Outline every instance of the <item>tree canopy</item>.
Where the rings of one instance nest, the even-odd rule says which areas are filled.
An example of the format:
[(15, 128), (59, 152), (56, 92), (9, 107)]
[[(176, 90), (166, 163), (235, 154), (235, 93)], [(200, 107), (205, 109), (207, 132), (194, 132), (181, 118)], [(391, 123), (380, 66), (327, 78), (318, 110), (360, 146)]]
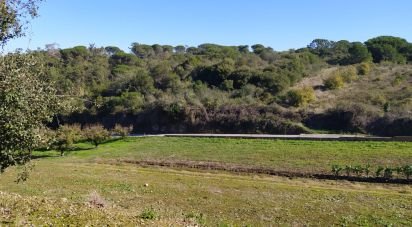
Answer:
[(24, 35), (25, 30), (30, 18), (36, 17), (38, 9), (38, 3), (43, 0), (0, 0), (0, 45), (3, 46), (10, 40)]
[(58, 101), (56, 95), (56, 91), (53, 87), (51, 82), (44, 76), (44, 69), (37, 59), (35, 55), (23, 55), (18, 53), (16, 54), (9, 54), (0, 58), (0, 172), (12, 165), (23, 164), (30, 160), (31, 151), (37, 146), (41, 139), (39, 136), (43, 123), (51, 120), (51, 116), (57, 111), (58, 105)]

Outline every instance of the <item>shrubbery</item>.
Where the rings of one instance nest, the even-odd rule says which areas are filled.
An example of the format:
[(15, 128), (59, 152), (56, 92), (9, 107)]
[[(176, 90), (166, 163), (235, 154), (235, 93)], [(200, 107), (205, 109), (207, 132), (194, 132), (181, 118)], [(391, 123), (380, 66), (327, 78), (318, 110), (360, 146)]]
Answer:
[(355, 67), (351, 66), (347, 66), (349, 67), (346, 67), (337, 71), (336, 74), (338, 74), (343, 78), (344, 82), (349, 83), (350, 83), (358, 79), (357, 71)]
[(324, 86), (328, 89), (333, 90), (342, 88), (344, 85), (344, 80), (341, 75), (335, 75), (331, 76), (324, 81)]
[[(77, 98), (72, 104), (76, 106), (76, 112), (70, 111), (61, 114), (64, 122), (87, 124), (99, 122), (111, 127), (117, 123), (132, 124), (138, 127), (138, 133), (193, 132), (215, 132), (230, 129), (232, 124), (244, 125), (246, 121), (236, 123), (231, 121), (222, 122), (217, 126), (213, 117), (225, 106), (236, 106), (240, 108), (246, 105), (262, 106), (283, 103), (293, 106), (302, 107), (313, 101), (313, 92), (309, 89), (297, 89), (284, 94), (303, 78), (327, 73), (331, 64), (338, 69), (324, 79), (325, 89), (338, 89), (358, 79), (358, 75), (367, 75), (371, 69), (371, 52), (376, 63), (381, 52), (387, 61), (393, 51), (388, 52), (386, 46), (391, 46), (402, 55), (411, 60), (411, 45), (396, 38), (380, 37), (365, 44), (343, 40), (336, 42), (328, 40), (315, 40), (306, 48), (281, 52), (275, 51), (271, 48), (260, 44), (253, 45), (251, 49), (247, 46), (226, 46), (207, 44), (187, 48), (179, 46), (132, 44), (132, 53), (127, 53), (115, 47), (100, 48), (95, 46), (79, 47), (57, 50), (55, 55), (51, 56), (47, 50), (35, 51), (38, 55), (44, 57), (48, 66), (47, 77), (56, 82), (56, 87), (59, 94)], [(300, 109), (297, 114), (307, 115), (312, 111), (324, 111), (330, 104), (321, 96), (318, 108), (312, 105), (304, 110)], [(392, 102), (390, 114), (393, 114), (398, 105), (393, 102), (395, 96), (405, 100), (410, 91), (381, 95), (388, 96), (384, 102)], [(379, 68), (388, 67), (400, 71), (395, 63), (388, 65), (377, 65), (376, 72), (382, 79), (379, 84), (386, 85), (387, 81), (383, 79), (387, 72), (379, 72)], [(362, 103), (364, 99), (371, 105), (381, 109), (384, 104), (372, 102), (368, 96), (360, 95), (358, 100), (351, 100), (352, 103)], [(256, 114), (249, 118), (247, 122), (259, 122), (266, 117), (266, 112), (260, 112), (256, 109)], [(237, 132), (243, 131), (269, 133), (258, 126), (241, 129), (237, 126)], [(398, 85), (402, 85), (407, 79), (398, 78), (393, 81), (394, 89), (400, 89)], [(185, 115), (186, 110), (197, 110), (196, 114)], [(336, 92), (337, 99), (347, 96), (340, 92)], [(358, 83), (368, 83), (369, 78), (365, 78)], [(189, 123), (196, 117), (197, 125)], [(409, 76), (408, 70), (399, 74)], [(354, 84), (354, 93), (360, 89)], [(225, 119), (232, 118), (229, 112)], [(283, 122), (289, 117), (282, 117)], [(294, 122), (300, 122), (293, 119), (288, 119)]]
[(347, 66), (349, 67), (342, 68), (337, 70), (332, 73), (332, 75), (327, 78), (324, 82), (324, 84), (326, 88), (332, 90), (342, 88), (345, 84), (346, 83), (350, 83), (358, 79), (358, 76), (356, 68), (352, 66)]
[(357, 71), (359, 75), (368, 75), (370, 73), (371, 69), (371, 65), (370, 63), (364, 62), (365, 63), (361, 63), (359, 66), (358, 64)]
[(288, 92), (286, 96), (287, 102), (291, 105), (297, 107), (305, 106), (309, 103), (315, 100), (316, 98), (314, 91), (312, 87), (305, 87), (301, 89), (295, 89)]

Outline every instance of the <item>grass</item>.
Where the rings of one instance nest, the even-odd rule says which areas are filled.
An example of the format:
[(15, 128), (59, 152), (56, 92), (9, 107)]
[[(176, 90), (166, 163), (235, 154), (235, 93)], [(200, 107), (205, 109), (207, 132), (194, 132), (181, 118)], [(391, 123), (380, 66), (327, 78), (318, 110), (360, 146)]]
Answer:
[[(412, 189), (408, 186), (380, 185), (299, 179), (291, 180), (286, 178), (257, 176), (239, 176), (220, 173), (203, 173), (163, 169), (139, 168), (129, 165), (114, 165), (79, 163), (57, 163), (50, 160), (36, 161), (36, 168), (29, 180), (23, 184), (14, 184), (15, 170), (10, 170), (0, 178), (0, 191), (22, 195), (23, 199), (18, 198), (11, 200), (0, 196), (0, 204), (12, 213), (9, 218), (2, 216), (0, 210), (0, 221), (9, 222), (33, 223), (38, 224), (45, 220), (56, 225), (63, 223), (91, 224), (87, 221), (94, 221), (101, 224), (109, 219), (104, 218), (99, 222), (95, 221), (109, 213), (110, 224), (139, 224), (150, 210), (150, 216), (155, 218), (153, 226), (159, 222), (184, 225), (186, 218), (192, 218), (191, 222), (202, 223), (214, 226), (219, 224), (265, 226), (272, 224), (310, 225), (353, 224), (360, 222), (371, 225), (386, 224), (408, 225), (412, 219)], [(109, 206), (102, 208), (90, 208), (87, 204), (90, 193), (97, 191)], [(42, 202), (46, 198), (46, 202)]]
[[(15, 183), (18, 171), (15, 167), (10, 169), (0, 176), (0, 225), (86, 225), (91, 226), (106, 225), (193, 226), (197, 224), (209, 226), (220, 226), (319, 225), (323, 226), (340, 225), (384, 226), (388, 225), (405, 226), (412, 225), (412, 188), (408, 185), (353, 183), (342, 181), (326, 181), (307, 179), (292, 179), (272, 176), (256, 175), (236, 175), (223, 172), (202, 172), (162, 168), (143, 168), (125, 163), (107, 164), (103, 161), (123, 158), (139, 160), (203, 160), (264, 166), (302, 171), (329, 170), (331, 162), (342, 163), (376, 162), (386, 164), (411, 162), (411, 143), (286, 141), (191, 138), (155, 138), (135, 138), (103, 144), (96, 149), (84, 150), (92, 146), (87, 144), (79, 144), (77, 150), (59, 158), (58, 152), (35, 152), (43, 157), (34, 160), (35, 168), (28, 181), (22, 184)], [(92, 204), (103, 204), (98, 206)]]
[[(208, 161), (262, 167), (267, 167), (282, 171), (330, 173), (332, 165), (365, 165), (369, 163), (374, 166), (394, 166), (412, 163), (412, 144), (403, 142), (353, 142), (319, 141), (263, 140), (241, 139), (201, 138), (146, 137), (148, 138), (130, 138), (125, 141), (117, 141), (102, 145), (97, 149), (72, 152), (67, 155), (80, 161), (99, 161), (120, 159), (137, 160), (182, 161)], [(57, 151), (52, 153), (37, 153), (37, 155), (58, 155)], [(81, 144), (82, 148), (87, 149), (91, 145)]]

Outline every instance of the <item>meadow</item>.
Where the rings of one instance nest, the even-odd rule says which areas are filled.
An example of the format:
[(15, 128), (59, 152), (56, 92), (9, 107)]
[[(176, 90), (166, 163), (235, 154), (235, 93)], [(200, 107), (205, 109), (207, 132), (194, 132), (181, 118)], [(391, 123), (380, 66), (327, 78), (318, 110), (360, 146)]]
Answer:
[[(389, 166), (412, 164), (412, 148), (411, 143), (399, 142), (368, 142), (326, 141), (275, 140), (261, 139), (256, 140), (250, 139), (195, 138), (153, 137), (142, 137), (116, 141), (105, 144), (97, 149), (88, 144), (78, 144), (77, 151), (68, 153), (68, 157), (79, 159), (79, 161), (94, 162), (127, 161), (135, 161), (198, 162), (205, 161), (223, 164), (231, 164), (245, 166), (263, 167), (281, 171), (324, 173), (329, 173), (333, 164), (342, 165), (372, 164), (376, 165)], [(40, 152), (35, 154), (41, 156), (58, 156), (58, 152)]]
[(122, 160), (208, 161), (249, 166), (259, 166), (291, 171), (325, 172), (330, 171), (330, 164), (378, 163), (385, 165), (412, 163), (412, 144), (393, 142), (332, 142), (310, 141), (257, 140), (190, 138), (145, 137), (114, 141), (103, 144), (96, 148), (87, 143), (77, 144), (77, 149), (61, 157), (56, 151), (35, 152), (34, 167), (27, 182), (16, 184), (18, 168), (11, 168), (0, 176), (0, 224), (5, 225), (40, 225), (49, 224), (104, 225), (193, 226), (272, 226), (285, 225), (304, 226), (308, 225), (363, 226), (386, 226), (390, 225), (407, 226), (412, 224), (412, 187), (407, 185), (367, 183), (299, 178), (290, 178), (260, 174), (235, 174), (230, 172), (172, 168), (153, 166), (148, 167), (122, 162)]

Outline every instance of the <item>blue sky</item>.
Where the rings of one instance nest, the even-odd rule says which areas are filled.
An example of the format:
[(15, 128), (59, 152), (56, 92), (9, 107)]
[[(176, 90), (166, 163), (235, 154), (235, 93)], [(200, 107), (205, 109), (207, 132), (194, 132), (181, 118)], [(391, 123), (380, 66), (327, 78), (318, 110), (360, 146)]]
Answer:
[(323, 38), (335, 40), (365, 41), (370, 38), (380, 35), (390, 35), (402, 37), (412, 42), (412, 18), (410, 12), (412, 5), (412, 0), (225, 0), (91, 0), (47, 0), (40, 5), (40, 17), (33, 20), (27, 33), (27, 37), (12, 41), (5, 48), (9, 51), (16, 48), (31, 49), (43, 48), (45, 44), (58, 43), (63, 48), (94, 43), (98, 46), (116, 45), (127, 51), (132, 42), (136, 42), (148, 44), (163, 44), (196, 46), (203, 43), (215, 43), (225, 45), (252, 45), (258, 43), (273, 47), (276, 51), (303, 47), (316, 38)]

